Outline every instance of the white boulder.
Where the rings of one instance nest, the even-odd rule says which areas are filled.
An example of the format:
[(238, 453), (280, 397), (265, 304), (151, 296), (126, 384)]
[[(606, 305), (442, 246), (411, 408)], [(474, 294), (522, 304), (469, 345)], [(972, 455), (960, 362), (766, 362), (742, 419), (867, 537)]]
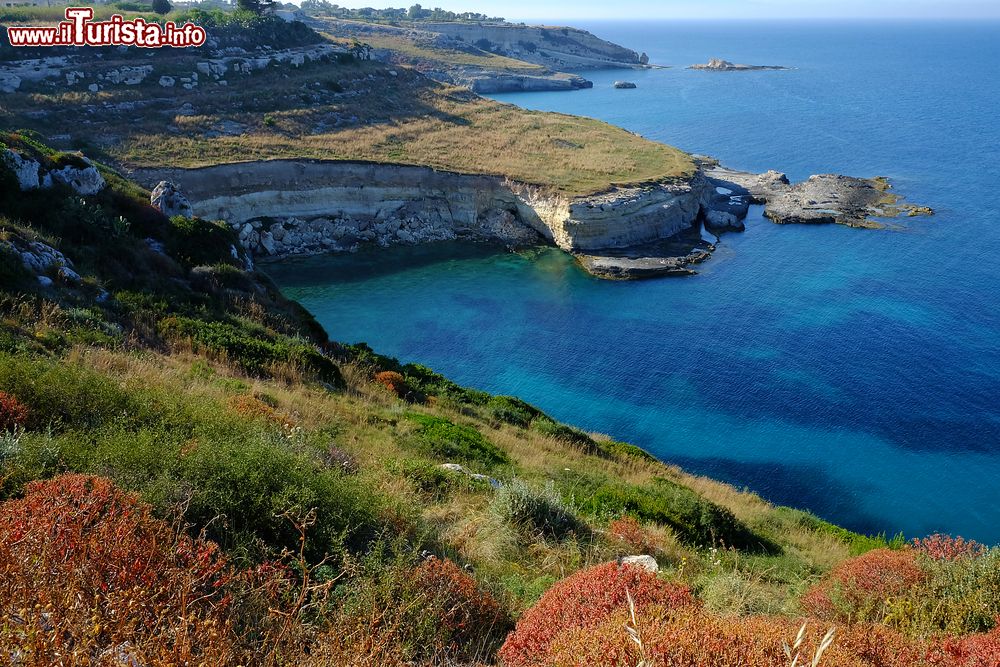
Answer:
[(150, 202), (152, 206), (168, 217), (181, 216), (188, 218), (195, 216), (189, 200), (171, 182), (161, 181), (153, 190), (150, 197)]
[(649, 555), (637, 555), (633, 556), (628, 556), (621, 559), (621, 564), (640, 568), (654, 574), (659, 572), (659, 566), (655, 558)]
[(85, 167), (76, 167), (68, 165), (61, 169), (49, 171), (49, 174), (53, 181), (68, 185), (78, 194), (86, 196), (98, 194), (107, 184), (97, 169), (85, 158), (81, 158), (89, 165)]
[(39, 174), (40, 164), (30, 158), (26, 158), (15, 152), (8, 149), (2, 155), (2, 160), (4, 164), (14, 172), (17, 179), (21, 191), (36, 189), (40, 186)]

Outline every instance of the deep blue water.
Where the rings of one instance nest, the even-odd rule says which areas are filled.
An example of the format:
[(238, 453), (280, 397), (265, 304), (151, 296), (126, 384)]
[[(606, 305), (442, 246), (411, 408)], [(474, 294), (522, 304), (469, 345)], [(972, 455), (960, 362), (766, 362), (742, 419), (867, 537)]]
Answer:
[[(428, 365), (462, 383), (525, 398), (566, 422), (633, 442), (688, 469), (750, 488), (773, 501), (808, 509), (853, 529), (920, 535), (939, 530), (1000, 544), (1000, 42), (1000, 24), (604, 23), (583, 26), (606, 38), (648, 52), (653, 62), (677, 67), (665, 71), (588, 73), (597, 86), (585, 92), (498, 95), (521, 106), (594, 116), (693, 152), (708, 153), (739, 169), (780, 169), (797, 179), (824, 172), (890, 176), (908, 199), (937, 208), (937, 217), (907, 221), (905, 232), (772, 225), (755, 214), (744, 234), (728, 235), (697, 277), (629, 283), (603, 282), (587, 276), (555, 249), (514, 256), (466, 246), (394, 250), (296, 262), (268, 269), (287, 293), (313, 311), (335, 339), (368, 342), (381, 352)], [(796, 66), (789, 72), (715, 73), (682, 69), (715, 56), (739, 62)], [(637, 81), (638, 90), (614, 91), (609, 84), (620, 77)]]

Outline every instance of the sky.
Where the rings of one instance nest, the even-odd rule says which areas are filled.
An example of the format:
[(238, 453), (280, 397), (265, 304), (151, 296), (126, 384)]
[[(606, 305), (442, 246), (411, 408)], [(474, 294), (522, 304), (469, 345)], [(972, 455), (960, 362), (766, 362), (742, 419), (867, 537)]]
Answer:
[[(728, 18), (831, 18), (852, 19), (856, 18), (969, 19), (981, 18), (1000, 19), (1000, 0), (602, 0), (423, 0), (422, 7), (439, 7), (454, 11), (475, 11), (516, 21), (546, 19), (572, 20), (579, 19)], [(364, 2), (330, 0), (347, 7), (382, 6), (407, 6), (421, 0), (368, 0)]]

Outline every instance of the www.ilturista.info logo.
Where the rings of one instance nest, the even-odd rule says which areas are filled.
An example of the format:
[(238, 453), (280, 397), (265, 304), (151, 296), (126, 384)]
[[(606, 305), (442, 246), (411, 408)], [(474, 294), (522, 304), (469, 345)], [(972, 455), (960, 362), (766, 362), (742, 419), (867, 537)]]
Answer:
[(94, 10), (88, 7), (70, 7), (65, 10), (65, 19), (56, 26), (42, 27), (7, 27), (8, 39), (12, 46), (42, 47), (47, 46), (132, 46), (147, 48), (173, 47), (178, 48), (203, 46), (207, 37), (205, 29), (190, 22), (178, 27), (174, 22), (166, 22), (163, 26), (140, 19), (126, 20), (120, 15), (114, 15), (107, 21), (92, 21)]

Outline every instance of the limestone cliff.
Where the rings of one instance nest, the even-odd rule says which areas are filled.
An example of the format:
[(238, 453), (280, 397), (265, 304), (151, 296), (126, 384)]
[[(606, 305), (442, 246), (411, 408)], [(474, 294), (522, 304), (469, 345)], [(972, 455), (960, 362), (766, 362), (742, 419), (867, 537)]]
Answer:
[(556, 69), (579, 70), (641, 65), (641, 55), (632, 50), (602, 39), (585, 30), (568, 27), (536, 26), (509, 24), (484, 24), (455, 22), (431, 23), (420, 23), (421, 29), (448, 36), (468, 44), (487, 46), (492, 51), (506, 56)]
[(411, 67), (438, 81), (467, 87), (479, 93), (569, 90), (592, 87), (592, 82), (571, 71), (592, 69), (645, 67), (649, 60), (631, 50), (599, 38), (588, 32), (572, 28), (457, 22), (416, 22), (393, 25), (317, 16), (307, 19), (315, 28), (339, 39), (356, 39), (372, 45), (374, 57), (390, 64)]
[(567, 197), (532, 186), (491, 176), (459, 174), (420, 167), (337, 161), (278, 160), (219, 165), (197, 169), (139, 170), (134, 176), (151, 187), (162, 181), (170, 181), (187, 196), (195, 213), (203, 217), (226, 220), (237, 229), (245, 246), (256, 254), (276, 256), (350, 250), (365, 242), (384, 245), (464, 238), (493, 241), (513, 246), (538, 242), (540, 237), (569, 252), (589, 251), (628, 246), (664, 239), (691, 228), (697, 220), (708, 189), (704, 179), (618, 188), (603, 194), (586, 197)]

